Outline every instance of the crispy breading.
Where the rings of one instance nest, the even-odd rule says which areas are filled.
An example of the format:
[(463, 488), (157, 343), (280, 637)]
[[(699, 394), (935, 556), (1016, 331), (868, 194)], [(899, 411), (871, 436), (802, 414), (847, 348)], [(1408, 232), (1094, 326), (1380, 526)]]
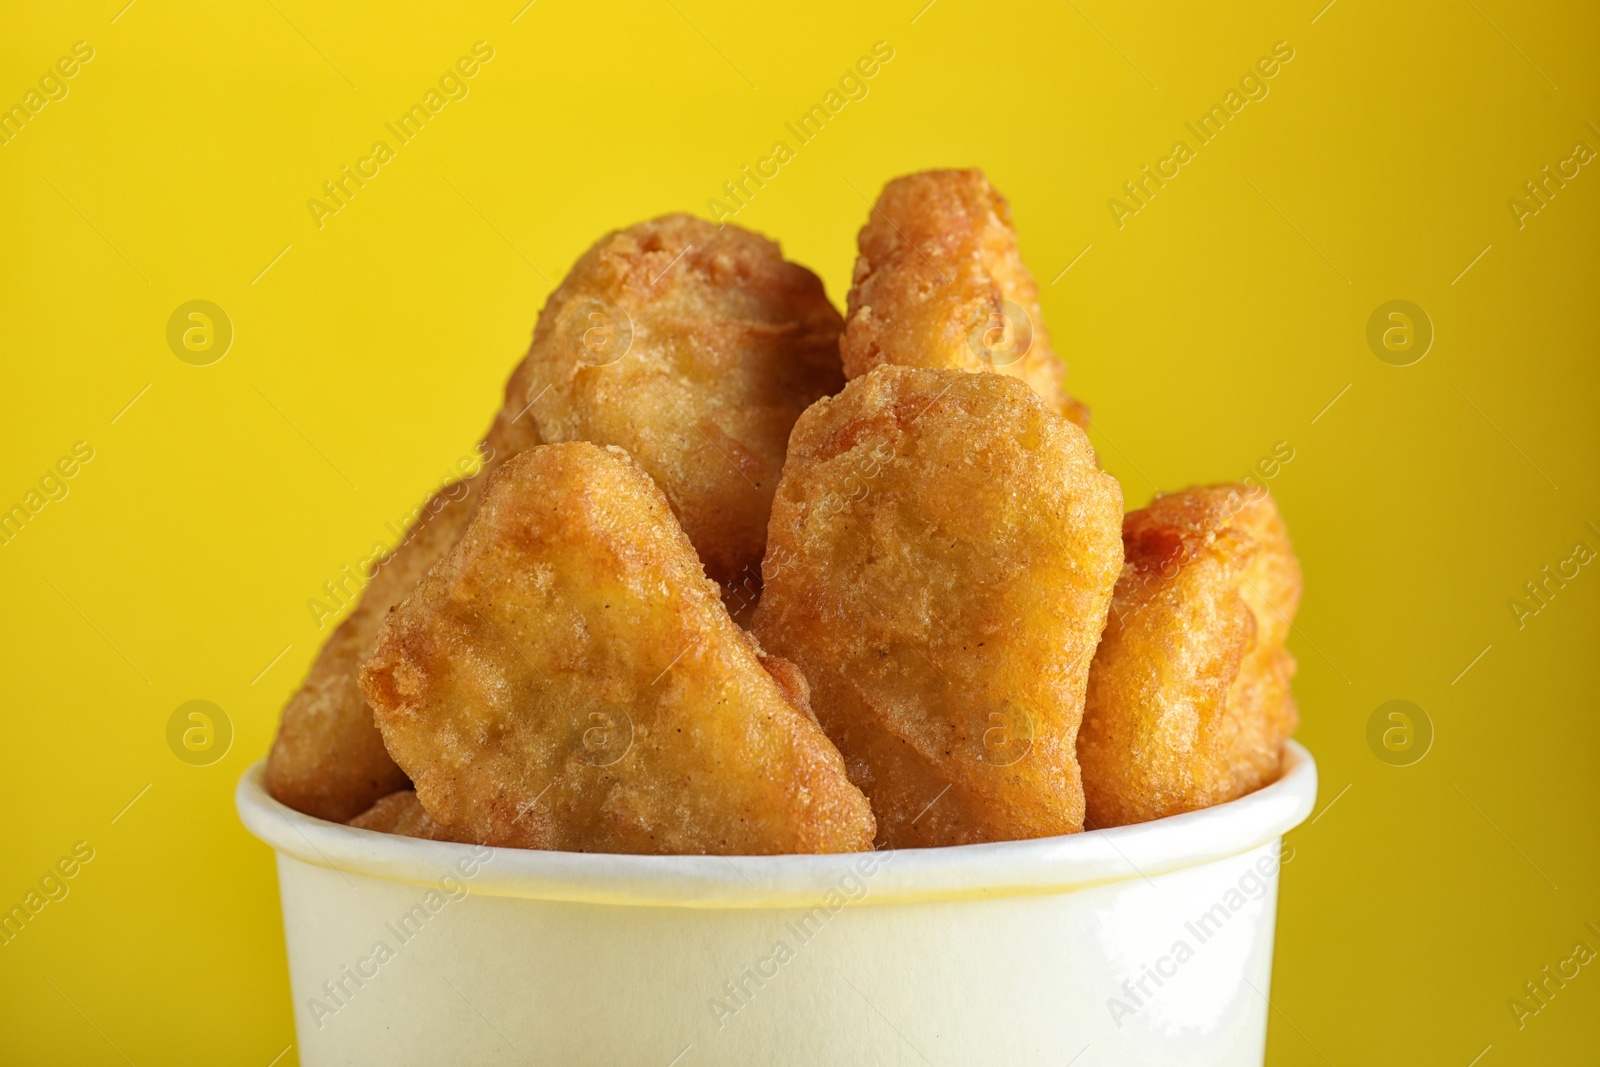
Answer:
[(1056, 414), (1021, 382), (1006, 376), (882, 365), (807, 411), (796, 424), (771, 520), (763, 594), (752, 626), (764, 647), (797, 663), (811, 687), (814, 711), (875, 806), (881, 846), (943, 845), (1055, 835), (1081, 830), (1084, 808), (1075, 748), (1089, 664), (1122, 562), (1120, 486), (1097, 467), (1084, 431)]
[(422, 806), (413, 791), (407, 789), (390, 794), (380, 799), (369, 809), (349, 821), (349, 826), (381, 832), (437, 841), (458, 841), (463, 839), (453, 836), (435, 821)]
[(477, 515), (460, 541), (388, 619), (360, 679), (390, 752), (413, 777), (421, 804), (446, 831), (489, 845), (606, 852), (748, 854), (851, 851), (871, 847), (872, 810), (819, 727), (788, 701), (726, 611), (660, 489), (623, 449), (577, 442), (537, 447), (508, 462), (490, 481)]
[(387, 794), (407, 787), (408, 779), (388, 755), (358, 684), (359, 665), (368, 655), (384, 618), (458, 539), (474, 509), (486, 475), (511, 456), (538, 442), (532, 419), (523, 414), (529, 365), (524, 359), (509, 378), (503, 402), (479, 451), (482, 464), (478, 474), (440, 489), (420, 510), (401, 543), (377, 564), (354, 609), (324, 644), (301, 686), (287, 702), (267, 764), (265, 780), (268, 792), (282, 803), (310, 815), (334, 821), (347, 821)]
[(1022, 379), (1054, 410), (1086, 428), (1089, 420), (1088, 409), (1063, 391), (1064, 367), (1051, 348), (1034, 279), (1020, 257), (1008, 203), (977, 169), (923, 171), (895, 179), (886, 185), (861, 232), (841, 351), (846, 376), (853, 379), (882, 363), (1000, 373)]
[(1125, 516), (1123, 530), (1126, 560), (1104, 636), (1091, 667), (1087, 706), (1079, 744), (1091, 828), (1146, 821), (1229, 801), (1272, 781), (1279, 774), (1283, 744), (1298, 724), (1289, 684), (1296, 663), (1283, 646), (1301, 595), (1301, 573), (1276, 505), (1264, 490), (1239, 484), (1193, 488), (1156, 497), (1148, 506)]
[(689, 215), (669, 215), (607, 235), (586, 252), (551, 296), (536, 329), (529, 357), (531, 371), (526, 400), (544, 442), (582, 441), (624, 447), (660, 485), (713, 580), (728, 587), (758, 572), (765, 542), (766, 524), (791, 425), (808, 404), (843, 387), (837, 343), (842, 321), (815, 274), (783, 259), (778, 244), (730, 223), (722, 228)]

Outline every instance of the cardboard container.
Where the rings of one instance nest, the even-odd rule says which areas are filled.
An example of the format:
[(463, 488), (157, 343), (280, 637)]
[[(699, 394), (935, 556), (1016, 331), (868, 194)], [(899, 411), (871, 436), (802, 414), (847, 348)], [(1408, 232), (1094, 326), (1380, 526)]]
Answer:
[(1316, 769), (1308, 752), (1291, 742), (1283, 779), (1231, 804), (1147, 824), (1031, 841), (831, 856), (671, 857), (558, 853), (421, 841), (327, 823), (290, 810), (264, 794), (259, 763), (239, 783), (236, 802), (246, 827), (276, 850), (301, 1063), (314, 1067), (335, 1064), (735, 1065), (1260, 1065), (1264, 1055), (1281, 835), (1309, 816), (1316, 796)]

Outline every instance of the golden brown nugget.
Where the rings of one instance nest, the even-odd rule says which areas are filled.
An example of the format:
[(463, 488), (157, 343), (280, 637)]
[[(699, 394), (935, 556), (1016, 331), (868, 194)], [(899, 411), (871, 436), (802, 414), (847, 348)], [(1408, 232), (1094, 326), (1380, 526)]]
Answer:
[(1001, 373), (1022, 379), (1055, 410), (1087, 429), (1089, 411), (1063, 390), (1064, 367), (1051, 348), (1033, 277), (1021, 258), (1007, 200), (991, 187), (980, 170), (925, 170), (888, 182), (858, 236), (858, 252), (841, 349), (845, 375), (852, 379), (883, 363)]
[(841, 319), (813, 273), (783, 258), (778, 244), (732, 224), (723, 227), (680, 213), (609, 234), (585, 253), (553, 294), (540, 318), (529, 354), (531, 371), (527, 400), (544, 442), (581, 441), (624, 447), (658, 483), (713, 580), (730, 587), (759, 574), (770, 508), (791, 426), (808, 404), (843, 387), (838, 348)]
[(1004, 376), (883, 365), (808, 410), (796, 425), (771, 519), (765, 591), (755, 613), (753, 629), (764, 647), (796, 663), (810, 684), (815, 714), (845, 756), (852, 778), (873, 801), (881, 845), (895, 847), (945, 845), (1070, 833), (1081, 829), (1084, 808), (1075, 748), (1088, 669), (1122, 561), (1120, 486), (1097, 467), (1084, 431), (1054, 413), (1021, 382)]
[(1079, 741), (1090, 826), (1098, 828), (1146, 821), (1218, 804), (1248, 793), (1278, 777), (1283, 745), (1298, 723), (1289, 684), (1296, 663), (1283, 646), (1301, 595), (1301, 573), (1276, 506), (1263, 489), (1220, 484), (1158, 496), (1146, 508), (1127, 514), (1122, 527), (1126, 558), (1108, 623), (1091, 669), (1087, 708)]
[(446, 831), (488, 845), (605, 852), (747, 854), (850, 851), (870, 848), (874, 829), (871, 810), (821, 729), (788, 701), (743, 633), (733, 624), (659, 488), (623, 450), (578, 442), (537, 447), (510, 461), (491, 479), (478, 513), (461, 541), (388, 618), (361, 681), (389, 750), (414, 779), (421, 804)]
[(348, 826), (429, 840), (444, 841), (458, 841), (463, 839), (452, 836), (427, 813), (412, 790), (402, 790), (383, 797), (366, 811), (349, 821)]
[(388, 793), (406, 788), (409, 780), (388, 755), (358, 683), (359, 665), (368, 655), (384, 618), (458, 539), (475, 509), (485, 476), (507, 458), (538, 442), (533, 420), (524, 414), (528, 369), (525, 359), (507, 383), (505, 399), (479, 451), (482, 466), (475, 476), (446, 486), (423, 505), (400, 545), (377, 564), (357, 604), (325, 644), (300, 687), (285, 706), (278, 733), (268, 759), (265, 778), (268, 792), (282, 803), (310, 815), (334, 821), (349, 820)]

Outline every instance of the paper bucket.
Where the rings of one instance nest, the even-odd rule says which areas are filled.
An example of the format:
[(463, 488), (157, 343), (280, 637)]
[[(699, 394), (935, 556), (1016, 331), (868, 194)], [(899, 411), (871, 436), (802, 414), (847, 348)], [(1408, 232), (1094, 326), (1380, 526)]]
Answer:
[(276, 850), (300, 1058), (309, 1067), (335, 1064), (760, 1065), (1260, 1065), (1264, 1054), (1281, 835), (1308, 817), (1316, 797), (1316, 767), (1307, 750), (1291, 742), (1282, 779), (1236, 802), (1146, 824), (1048, 839), (834, 856), (674, 857), (559, 853), (432, 842), (359, 830), (305, 816), (267, 797), (257, 763), (239, 783), (236, 802), (246, 827)]

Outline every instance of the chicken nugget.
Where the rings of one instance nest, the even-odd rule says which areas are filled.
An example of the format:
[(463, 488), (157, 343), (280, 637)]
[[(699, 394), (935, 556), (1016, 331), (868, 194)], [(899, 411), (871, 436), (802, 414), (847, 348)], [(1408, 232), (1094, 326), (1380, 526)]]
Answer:
[(1063, 391), (1064, 367), (1051, 348), (1033, 277), (1020, 257), (1008, 203), (977, 169), (923, 171), (895, 179), (886, 185), (861, 232), (841, 351), (845, 375), (852, 379), (881, 364), (997, 372), (1022, 379), (1054, 410), (1087, 429), (1089, 410)]
[(389, 756), (358, 684), (359, 665), (368, 655), (384, 618), (458, 539), (475, 509), (485, 476), (506, 459), (537, 442), (533, 420), (525, 415), (528, 366), (525, 359), (508, 380), (504, 402), (479, 450), (483, 466), (475, 476), (453, 483), (433, 495), (420, 509), (401, 543), (375, 566), (355, 608), (327, 640), (302, 685), (286, 704), (265, 771), (266, 790), (281, 802), (304, 813), (337, 822), (350, 819), (387, 794), (406, 788), (409, 780)]
[(486, 845), (634, 853), (766, 854), (869, 849), (874, 831), (872, 811), (822, 730), (789, 702), (724, 608), (660, 489), (623, 449), (576, 442), (536, 447), (510, 461), (490, 480), (478, 513), (457, 545), (387, 619), (360, 681), (390, 751), (415, 782), (418, 800), (446, 831)]
[(713, 580), (728, 588), (759, 574), (768, 516), (790, 429), (801, 410), (844, 385), (837, 344), (842, 321), (815, 274), (783, 258), (778, 244), (730, 223), (722, 227), (679, 213), (642, 223), (604, 237), (583, 255), (550, 299), (539, 321), (530, 351), (529, 409), (544, 442), (581, 441), (624, 447), (658, 483)]
[(851, 382), (840, 395), (816, 403), (796, 423), (771, 519), (763, 596), (756, 608), (752, 628), (765, 648), (796, 663), (810, 684), (815, 714), (845, 756), (852, 778), (872, 800), (884, 847), (932, 846), (1056, 835), (1081, 830), (1084, 808), (1075, 750), (1089, 664), (1122, 562), (1120, 486), (1097, 467), (1084, 431), (1056, 414), (1021, 382), (1005, 376), (885, 365)]
[(413, 791), (408, 789), (392, 793), (380, 799), (369, 809), (349, 821), (350, 826), (379, 832), (437, 841), (458, 841), (462, 839), (451, 835), (435, 822), (422, 806)]
[(1123, 519), (1125, 559), (1107, 626), (1091, 668), (1087, 704), (1078, 750), (1087, 798), (1088, 825), (1095, 828), (1135, 823), (1207, 807), (1243, 796), (1278, 777), (1284, 743), (1298, 723), (1289, 684), (1296, 662), (1283, 646), (1301, 596), (1301, 572), (1275, 504), (1264, 490), (1236, 484), (1194, 488), (1160, 496)]

